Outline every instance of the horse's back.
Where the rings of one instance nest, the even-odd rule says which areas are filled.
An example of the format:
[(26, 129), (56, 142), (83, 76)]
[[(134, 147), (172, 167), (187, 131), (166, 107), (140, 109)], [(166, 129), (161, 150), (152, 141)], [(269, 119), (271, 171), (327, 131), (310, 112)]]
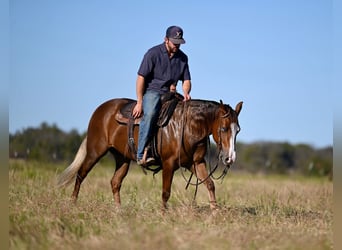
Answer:
[(128, 103), (133, 102), (134, 100), (127, 98), (115, 98), (117, 99), (112, 99), (105, 102), (98, 106), (91, 116), (88, 127), (88, 137), (93, 135), (94, 136), (99, 136), (99, 133), (103, 133), (108, 136), (108, 132), (110, 132), (110, 130), (115, 129), (118, 125), (115, 119), (115, 116), (119, 111), (122, 107)]
[(126, 104), (134, 101), (133, 99), (125, 98), (115, 98), (117, 99), (112, 99), (107, 101), (103, 103), (97, 107), (92, 115), (92, 117), (100, 118), (101, 117), (110, 116), (114, 113), (115, 113)]

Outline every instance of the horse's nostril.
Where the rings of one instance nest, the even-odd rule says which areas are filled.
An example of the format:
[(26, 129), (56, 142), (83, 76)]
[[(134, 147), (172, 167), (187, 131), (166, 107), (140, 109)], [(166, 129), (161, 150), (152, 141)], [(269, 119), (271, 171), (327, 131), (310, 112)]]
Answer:
[(223, 161), (224, 165), (229, 165), (231, 162), (231, 158), (230, 157), (227, 157), (223, 158)]

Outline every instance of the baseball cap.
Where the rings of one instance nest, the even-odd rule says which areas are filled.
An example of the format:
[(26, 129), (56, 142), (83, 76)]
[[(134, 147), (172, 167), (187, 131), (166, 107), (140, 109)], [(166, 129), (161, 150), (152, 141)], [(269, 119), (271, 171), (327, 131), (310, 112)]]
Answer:
[(185, 42), (185, 40), (183, 38), (183, 32), (182, 28), (181, 28), (177, 26), (170, 26), (166, 31), (166, 37), (169, 38), (170, 41), (175, 44), (184, 44)]

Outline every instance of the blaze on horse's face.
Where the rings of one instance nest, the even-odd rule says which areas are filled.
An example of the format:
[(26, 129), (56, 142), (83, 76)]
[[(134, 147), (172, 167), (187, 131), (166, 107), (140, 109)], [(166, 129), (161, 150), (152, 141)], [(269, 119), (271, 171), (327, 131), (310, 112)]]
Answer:
[(218, 144), (220, 151), (221, 149), (219, 157), (224, 165), (229, 165), (235, 162), (236, 158), (236, 137), (240, 130), (240, 128), (238, 120), (238, 116), (242, 108), (243, 102), (238, 103), (234, 110), (228, 105), (224, 105), (221, 101), (218, 121), (217, 132), (216, 137), (214, 133), (214, 138)]

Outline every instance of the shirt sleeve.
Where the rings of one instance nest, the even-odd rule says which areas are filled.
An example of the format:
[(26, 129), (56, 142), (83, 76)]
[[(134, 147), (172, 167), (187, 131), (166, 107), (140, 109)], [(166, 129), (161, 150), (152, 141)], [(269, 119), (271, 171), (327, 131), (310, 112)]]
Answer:
[(154, 65), (153, 60), (152, 54), (149, 50), (144, 56), (138, 71), (138, 75), (140, 75), (144, 77), (147, 77), (153, 70)]

